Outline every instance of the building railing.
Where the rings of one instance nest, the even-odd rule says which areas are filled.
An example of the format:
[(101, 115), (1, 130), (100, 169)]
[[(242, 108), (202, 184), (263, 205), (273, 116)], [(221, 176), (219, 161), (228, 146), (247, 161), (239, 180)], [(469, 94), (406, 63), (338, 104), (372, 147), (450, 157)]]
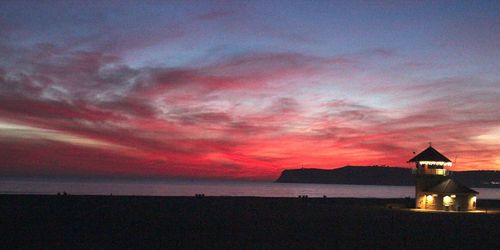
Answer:
[(445, 176), (449, 175), (449, 171), (448, 171), (445, 169), (426, 169), (420, 168), (418, 169), (413, 169), (412, 172), (414, 174), (418, 174), (435, 175), (440, 175)]

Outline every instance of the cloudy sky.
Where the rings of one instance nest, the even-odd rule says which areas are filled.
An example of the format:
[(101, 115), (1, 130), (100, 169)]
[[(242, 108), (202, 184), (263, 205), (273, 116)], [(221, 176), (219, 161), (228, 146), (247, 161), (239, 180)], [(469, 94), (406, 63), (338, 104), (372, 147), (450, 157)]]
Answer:
[(500, 1), (415, 1), (391, 2), (360, 1), (29, 1), (0, 1), (0, 176), (76, 176), (173, 177), (269, 180), (276, 178), (283, 169), (300, 167), (333, 168), (348, 165), (374, 165), (409, 166), (406, 162), (413, 154), (426, 148), (429, 142), (455, 162), (454, 170), (500, 169)]

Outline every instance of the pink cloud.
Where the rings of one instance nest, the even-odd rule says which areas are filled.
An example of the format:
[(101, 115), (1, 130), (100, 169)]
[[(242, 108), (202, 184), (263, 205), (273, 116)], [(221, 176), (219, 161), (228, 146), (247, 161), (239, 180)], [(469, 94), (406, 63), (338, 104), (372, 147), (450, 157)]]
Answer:
[[(479, 81), (475, 78), (420, 82), (417, 86), (404, 87), (408, 95), (415, 99), (409, 109), (395, 111), (362, 103), (348, 97), (337, 99), (327, 87), (350, 87), (348, 83), (327, 78), (326, 83), (311, 82), (319, 76), (334, 76), (337, 72), (354, 70), (363, 62), (363, 56), (320, 57), (296, 53), (249, 53), (223, 58), (202, 66), (167, 68), (131, 68), (122, 64), (120, 58), (100, 52), (75, 52), (48, 46), (23, 51), (31, 56), (29, 61), (17, 60), (9, 54), (9, 60), (16, 61), (17, 69), (5, 68), (0, 71), (0, 115), (3, 120), (51, 130), (64, 135), (71, 135), (116, 145), (123, 149), (102, 148), (97, 149), (58, 141), (37, 139), (32, 141), (19, 137), (0, 138), (3, 150), (0, 156), (0, 173), (7, 175), (81, 175), (162, 176), (216, 178), (272, 179), (277, 177), (282, 169), (302, 166), (328, 168), (350, 165), (378, 164), (404, 165), (413, 152), (425, 147), (428, 141), (434, 142), (441, 151), (461, 159), (457, 169), (498, 168), (497, 145), (491, 145), (476, 138), (491, 132), (500, 122), (500, 107), (496, 104), (499, 97), (493, 82)], [(388, 50), (372, 52), (383, 57), (397, 57)]]

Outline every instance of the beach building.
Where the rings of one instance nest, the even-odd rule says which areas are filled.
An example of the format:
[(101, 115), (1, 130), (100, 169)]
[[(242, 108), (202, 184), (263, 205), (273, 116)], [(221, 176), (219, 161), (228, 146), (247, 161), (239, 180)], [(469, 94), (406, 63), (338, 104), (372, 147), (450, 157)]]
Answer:
[(467, 211), (476, 209), (476, 201), (478, 192), (467, 187), (452, 179), (447, 168), (452, 167), (452, 162), (445, 156), (439, 152), (430, 145), (427, 149), (416, 155), (407, 162), (415, 163), (416, 167), (414, 171), (416, 178), (415, 188), (416, 192), (415, 196), (416, 208), (434, 210), (457, 211)]

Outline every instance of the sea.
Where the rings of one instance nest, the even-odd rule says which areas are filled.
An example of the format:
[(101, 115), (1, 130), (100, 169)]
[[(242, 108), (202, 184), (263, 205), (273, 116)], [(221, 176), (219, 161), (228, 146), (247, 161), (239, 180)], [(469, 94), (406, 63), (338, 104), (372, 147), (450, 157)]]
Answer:
[[(296, 197), (306, 195), (310, 197), (325, 197), (374, 198), (397, 198), (414, 197), (415, 190), (413, 186), (352, 185), (326, 184), (281, 183), (269, 182), (233, 181), (208, 181), (204, 180), (188, 181), (183, 180), (161, 181), (132, 181), (116, 180), (110, 181), (94, 180), (90, 181), (76, 180), (0, 180), (0, 194), (55, 194), (64, 192), (71, 195), (119, 195), (142, 196), (194, 196), (201, 193), (207, 196), (239, 196), (262, 197)], [(472, 188), (479, 192), (478, 198), (500, 200), (500, 188)]]

